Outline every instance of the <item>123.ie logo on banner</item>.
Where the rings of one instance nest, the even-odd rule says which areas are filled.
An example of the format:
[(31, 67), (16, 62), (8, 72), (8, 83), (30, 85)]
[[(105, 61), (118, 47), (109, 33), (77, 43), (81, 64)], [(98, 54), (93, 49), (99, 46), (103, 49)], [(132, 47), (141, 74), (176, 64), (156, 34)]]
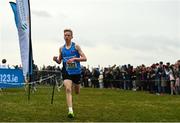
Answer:
[(9, 88), (18, 87), (22, 87), (24, 84), (24, 78), (23, 73), (21, 69), (0, 69), (0, 88)]

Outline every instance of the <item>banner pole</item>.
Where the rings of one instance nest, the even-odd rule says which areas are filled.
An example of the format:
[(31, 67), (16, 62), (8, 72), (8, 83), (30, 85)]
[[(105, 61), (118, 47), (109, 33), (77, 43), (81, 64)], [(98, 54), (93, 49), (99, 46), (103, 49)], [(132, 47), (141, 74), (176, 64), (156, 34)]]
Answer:
[[(29, 73), (28, 71), (29, 79), (29, 83), (32, 81), (32, 71), (33, 73), (32, 68), (32, 64), (33, 60), (32, 53), (32, 45), (31, 32), (31, 13), (30, 4), (30, 0), (28, 0), (28, 2), (29, 8), (28, 6), (29, 10)], [(29, 84), (29, 89), (28, 97), (28, 101), (30, 101), (30, 94), (31, 88), (31, 84)]]
[(30, 101), (30, 97), (31, 87), (30, 81), (31, 83), (31, 77), (30, 76), (32, 75), (29, 75), (28, 80), (29, 80), (28, 83), (29, 87), (28, 85), (28, 101)]
[(52, 93), (51, 104), (53, 104), (54, 94), (55, 87), (56, 83), (55, 76), (54, 78), (53, 81), (54, 79), (53, 85), (53, 89)]

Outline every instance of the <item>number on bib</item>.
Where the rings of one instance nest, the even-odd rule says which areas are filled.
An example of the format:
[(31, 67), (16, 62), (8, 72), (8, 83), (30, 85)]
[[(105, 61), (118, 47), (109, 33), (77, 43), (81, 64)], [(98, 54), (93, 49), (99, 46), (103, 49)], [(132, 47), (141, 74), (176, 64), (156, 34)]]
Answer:
[(70, 63), (67, 63), (66, 65), (67, 69), (73, 69), (77, 68), (77, 64), (74, 62)]

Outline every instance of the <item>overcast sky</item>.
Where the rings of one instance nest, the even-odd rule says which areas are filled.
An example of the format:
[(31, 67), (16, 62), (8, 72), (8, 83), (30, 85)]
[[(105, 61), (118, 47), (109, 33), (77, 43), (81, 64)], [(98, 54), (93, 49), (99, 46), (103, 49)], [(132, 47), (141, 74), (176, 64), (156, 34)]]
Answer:
[[(74, 32), (74, 37), (73, 41), (77, 42), (81, 47), (88, 59), (88, 61), (82, 65), (88, 65), (96, 67), (99, 65), (106, 66), (115, 64), (120, 65), (127, 64), (138, 65), (142, 64), (149, 65), (161, 61), (174, 63), (176, 60), (180, 59), (180, 0), (43, 0), (30, 0), (31, 4), (32, 28), (32, 39), (34, 60), (39, 66), (46, 65), (56, 65), (52, 60), (53, 55), (58, 55), (58, 48), (64, 44), (63, 35), (63, 28), (71, 28)], [(7, 59), (9, 64), (21, 64), (19, 46), (16, 26), (15, 25), (13, 13), (10, 7), (8, 0), (0, 0), (0, 59), (5, 58)]]

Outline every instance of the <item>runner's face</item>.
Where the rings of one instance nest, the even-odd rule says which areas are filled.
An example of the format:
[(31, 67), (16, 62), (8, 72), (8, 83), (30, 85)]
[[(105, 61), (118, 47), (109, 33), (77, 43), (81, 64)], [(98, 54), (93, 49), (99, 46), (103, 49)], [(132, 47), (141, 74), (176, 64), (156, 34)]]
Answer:
[(68, 31), (64, 33), (64, 37), (65, 41), (71, 41), (72, 37), (72, 36), (71, 32), (68, 32)]

